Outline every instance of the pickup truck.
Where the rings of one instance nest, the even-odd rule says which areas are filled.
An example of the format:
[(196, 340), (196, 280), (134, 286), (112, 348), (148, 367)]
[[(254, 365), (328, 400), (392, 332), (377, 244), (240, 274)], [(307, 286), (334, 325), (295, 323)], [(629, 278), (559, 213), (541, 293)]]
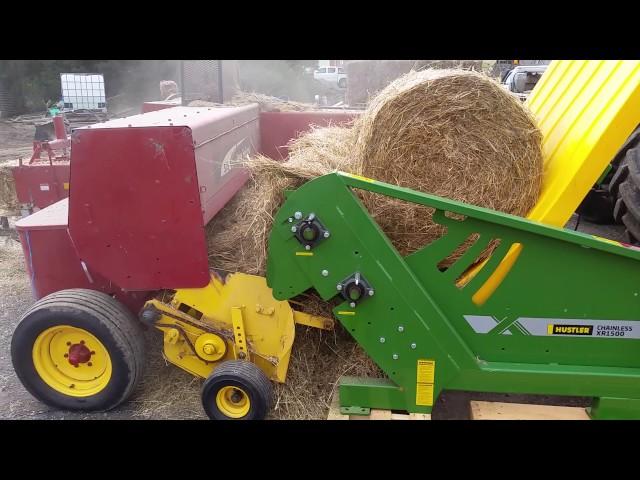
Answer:
[(342, 89), (346, 88), (347, 84), (347, 76), (342, 67), (328, 66), (330, 67), (323, 67), (317, 68), (314, 72), (314, 79), (330, 83), (337, 86)]

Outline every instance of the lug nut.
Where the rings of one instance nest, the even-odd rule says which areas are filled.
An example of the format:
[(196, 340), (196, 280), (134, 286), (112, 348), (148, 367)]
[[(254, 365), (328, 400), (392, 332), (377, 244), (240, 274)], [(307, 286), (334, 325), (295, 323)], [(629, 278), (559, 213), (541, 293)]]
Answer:
[(324, 275), (325, 277), (329, 275), (329, 274), (328, 270), (325, 269), (324, 271), (323, 269), (321, 273), (323, 277)]
[(69, 354), (68, 356), (68, 353), (65, 353), (64, 356), (64, 358), (68, 358)]
[(330, 232), (329, 231), (325, 231), (323, 235), (325, 237), (323, 238), (328, 238), (330, 236)]
[(298, 211), (294, 213), (294, 214), (295, 219), (299, 219), (298, 220), (302, 218), (302, 213)]
[(416, 343), (412, 343), (411, 345), (411, 349), (416, 349), (417, 346)]
[(395, 360), (397, 360), (399, 358), (398, 355), (399, 354), (393, 354), (392, 358)]
[(71, 342), (66, 342), (66, 344), (67, 346), (71, 346)]
[(92, 366), (92, 362), (88, 362), (87, 364), (90, 368)]
[(401, 333), (404, 331), (404, 327), (402, 326), (398, 326), (398, 332), (402, 332)]
[(386, 341), (384, 337), (380, 337), (379, 341), (381, 342), (379, 343), (385, 343), (385, 341)]

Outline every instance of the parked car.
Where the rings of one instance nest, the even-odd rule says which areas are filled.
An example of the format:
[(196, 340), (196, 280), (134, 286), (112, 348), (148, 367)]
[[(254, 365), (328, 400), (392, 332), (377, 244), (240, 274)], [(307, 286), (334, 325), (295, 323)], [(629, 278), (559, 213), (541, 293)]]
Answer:
[(502, 84), (504, 88), (514, 93), (523, 100), (527, 98), (548, 67), (547, 65), (529, 65), (527, 66), (518, 66), (509, 71), (506, 75)]
[(347, 76), (342, 67), (329, 66), (331, 67), (323, 67), (317, 68), (314, 72), (314, 79), (330, 83), (336, 85), (340, 88), (346, 88), (347, 84)]

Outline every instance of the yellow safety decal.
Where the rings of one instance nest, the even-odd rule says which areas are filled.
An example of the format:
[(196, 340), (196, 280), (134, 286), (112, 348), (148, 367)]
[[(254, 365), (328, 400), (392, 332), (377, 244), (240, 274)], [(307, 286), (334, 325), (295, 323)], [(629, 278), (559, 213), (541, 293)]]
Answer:
[(64, 182), (63, 185), (64, 190), (69, 190), (69, 184), (68, 182)]
[(416, 392), (416, 405), (423, 406), (433, 406), (433, 384), (418, 384)]
[(612, 244), (618, 246), (625, 247), (623, 246), (625, 245), (620, 242), (601, 237), (595, 235), (591, 235), (592, 237), (593, 238), (606, 243)]
[(435, 360), (422, 359), (417, 361), (417, 372), (416, 395), (416, 405), (423, 406), (433, 406), (433, 397), (435, 373)]
[(315, 254), (312, 252), (295, 252), (295, 255), (298, 256), (312, 256)]
[(550, 335), (554, 334), (553, 333), (554, 325), (552, 324), (548, 324), (547, 330), (547, 334)]
[(353, 174), (348, 174), (350, 177), (363, 181), (371, 183), (375, 183), (375, 180), (370, 178), (359, 175)]
[(434, 383), (435, 369), (435, 361), (431, 360), (418, 360), (417, 373), (417, 383)]
[(355, 316), (356, 314), (356, 312), (354, 311), (339, 311), (338, 314), (341, 315), (348, 315)]

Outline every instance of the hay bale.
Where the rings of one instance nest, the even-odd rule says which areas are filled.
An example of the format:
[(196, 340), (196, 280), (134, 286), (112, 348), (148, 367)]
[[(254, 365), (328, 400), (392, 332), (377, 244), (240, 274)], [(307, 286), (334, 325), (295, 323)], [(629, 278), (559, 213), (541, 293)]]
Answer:
[[(291, 143), (289, 160), (281, 163), (258, 155), (245, 163), (252, 175), (249, 182), (207, 227), (211, 268), (228, 272), (240, 271), (263, 276), (265, 272), (267, 242), (274, 216), (284, 200), (284, 190), (297, 188), (309, 179), (337, 170), (363, 175), (394, 184), (518, 215), (525, 215), (536, 202), (541, 186), (542, 163), (541, 136), (532, 118), (519, 101), (490, 79), (474, 72), (426, 70), (407, 74), (385, 88), (352, 127), (315, 128)], [(381, 372), (349, 335), (340, 328), (333, 334), (305, 330), (296, 338), (287, 384), (278, 387), (276, 417), (281, 418), (324, 418), (337, 379), (344, 374), (382, 376)], [(443, 230), (432, 222), (430, 209), (374, 195), (360, 193), (365, 205), (403, 256), (439, 237)], [(309, 293), (293, 300), (295, 308), (321, 315), (331, 315), (331, 305)]]
[(193, 100), (187, 105), (190, 107), (219, 107), (240, 106), (254, 103), (258, 103), (261, 112), (298, 111), (307, 111), (316, 109), (315, 105), (292, 101), (286, 101), (279, 98), (253, 92), (247, 92), (239, 91), (233, 95), (230, 101), (223, 104), (204, 100)]
[(16, 214), (19, 210), (19, 204), (15, 188), (15, 184), (12, 172), (13, 163), (8, 162), (0, 166), (0, 213), (7, 214)]
[[(518, 100), (485, 75), (471, 71), (449, 70), (424, 70), (406, 75), (393, 82), (378, 95), (356, 123), (359, 132), (356, 144), (356, 155), (361, 161), (360, 170), (363, 175), (412, 189), (524, 217), (535, 204), (540, 193), (542, 178), (542, 137), (532, 116)], [(364, 196), (365, 205), (402, 255), (409, 254), (442, 235), (442, 228), (431, 221), (431, 209), (372, 194)]]

